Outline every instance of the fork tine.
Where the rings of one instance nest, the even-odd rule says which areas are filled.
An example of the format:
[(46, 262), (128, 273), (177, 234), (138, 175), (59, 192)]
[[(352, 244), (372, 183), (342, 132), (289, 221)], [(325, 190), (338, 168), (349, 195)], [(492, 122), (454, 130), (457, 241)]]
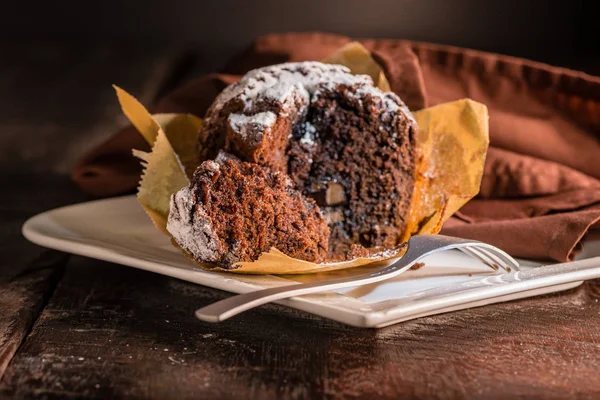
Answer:
[(474, 247), (470, 249), (473, 253), (477, 254), (481, 257), (487, 259), (490, 264), (496, 270), (501, 268), (508, 272), (510, 269), (505, 262), (494, 256), (481, 247)]
[(503, 251), (495, 247), (489, 247), (478, 247), (479, 250), (489, 255), (489, 256), (499, 260), (504, 264), (518, 271), (520, 266), (518, 262), (512, 257)]
[(459, 250), (470, 256), (479, 260), (485, 264), (486, 265), (495, 270), (497, 270), (498, 269), (500, 265), (489, 258), (483, 255), (476, 251), (474, 251), (472, 247), (462, 247), (457, 249)]
[(495, 270), (501, 268), (507, 272), (510, 272), (512, 269), (511, 264), (513, 263), (508, 263), (504, 260), (489, 251), (487, 251), (488, 249), (484, 247), (475, 245), (476, 246), (469, 246), (467, 252), (472, 255), (478, 258)]
[(501, 267), (508, 272), (512, 270), (519, 271), (520, 269), (518, 262), (506, 253), (495, 247), (482, 243), (469, 246), (471, 253), (477, 256), (489, 265), (495, 268)]

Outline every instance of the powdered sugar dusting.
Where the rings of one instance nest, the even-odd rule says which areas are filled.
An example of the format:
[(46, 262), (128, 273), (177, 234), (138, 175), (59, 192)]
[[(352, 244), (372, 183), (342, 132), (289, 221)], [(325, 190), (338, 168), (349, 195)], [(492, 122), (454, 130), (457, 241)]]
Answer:
[[(352, 89), (346, 91), (345, 95), (353, 99), (362, 107), (364, 98), (368, 96), (381, 103), (381, 118), (392, 118), (400, 112), (413, 121), (411, 113), (396, 94), (383, 92), (373, 84), (372, 79), (366, 75), (353, 75), (346, 66), (316, 62), (296, 62), (269, 66), (253, 70), (244, 75), (240, 81), (225, 88), (215, 100), (207, 117), (207, 122), (218, 117), (225, 104), (234, 99), (242, 102), (244, 109), (228, 116), (229, 123), (234, 132), (243, 138), (257, 144), (263, 140), (265, 130), (271, 128), (279, 117), (290, 115), (296, 120), (306, 113), (311, 100), (317, 97), (323, 91), (335, 91), (341, 86)], [(260, 103), (279, 104), (276, 110), (256, 113)], [(310, 145), (314, 142), (314, 133), (307, 130), (305, 135), (301, 138), (302, 143)]]
[(267, 111), (269, 112), (263, 112), (252, 115), (248, 115), (232, 113), (228, 117), (228, 121), (233, 131), (245, 139), (254, 139), (255, 141), (260, 140), (265, 130), (269, 128), (272, 128), (276, 121), (277, 116), (273, 112)]
[(375, 253), (369, 256), (370, 258), (385, 259), (389, 259), (391, 258), (400, 256), (400, 255), (402, 251), (406, 247), (403, 245), (399, 245), (401, 246), (391, 249), (383, 250)]
[[(309, 91), (303, 86), (301, 82), (292, 82), (288, 80), (283, 80), (278, 82), (271, 87), (266, 88), (261, 95), (266, 98), (271, 99), (277, 102), (285, 103), (291, 99), (297, 93), (304, 101), (304, 103), (307, 103), (310, 96)], [(246, 106), (252, 107), (251, 98), (243, 98)]]
[(220, 166), (218, 162), (210, 160), (204, 162), (204, 167), (213, 174), (220, 171)]
[(315, 144), (315, 141), (316, 129), (310, 122), (306, 121), (304, 124), (304, 135), (300, 138), (300, 143), (305, 144), (310, 146)]
[[(194, 193), (190, 187), (185, 187), (171, 196), (170, 209), (169, 217), (167, 223), (167, 229), (179, 246), (190, 254), (197, 260), (203, 262), (213, 262), (217, 261), (220, 249), (220, 241), (210, 224), (210, 220), (200, 205), (195, 207), (196, 201)], [(218, 164), (213, 162), (218, 169)]]
[(238, 98), (244, 102), (245, 107), (244, 111), (250, 111), (258, 99), (267, 98), (283, 103), (292, 93), (297, 92), (307, 98), (316, 90), (319, 85), (328, 82), (335, 84), (342, 84), (350, 86), (359, 84), (373, 86), (372, 79), (366, 75), (353, 75), (348, 68), (340, 65), (326, 64), (318, 62), (299, 62), (297, 63), (287, 63), (270, 66), (250, 71), (237, 83), (229, 86), (217, 97), (213, 105), (214, 109), (221, 109), (225, 103), (234, 98)]
[(242, 136), (260, 140), (262, 136), (260, 131), (272, 126), (277, 117), (273, 112), (252, 114), (256, 105), (262, 102), (274, 102), (281, 105), (280, 116), (285, 116), (293, 109), (298, 116), (304, 114), (308, 106), (312, 94), (322, 85), (373, 86), (372, 79), (366, 75), (353, 75), (348, 68), (340, 65), (325, 64), (317, 62), (300, 62), (298, 63), (288, 63), (265, 67), (251, 71), (244, 76), (239, 82), (229, 86), (216, 98), (212, 106), (213, 112), (206, 117), (209, 121), (212, 115), (218, 115), (226, 103), (235, 98), (242, 102), (244, 106), (241, 114), (230, 114), (229, 122), (234, 131)]
[[(414, 124), (417, 124), (408, 108), (400, 98), (395, 93), (389, 92), (383, 92), (378, 88), (371, 84), (356, 85), (352, 90), (345, 91), (345, 96), (356, 101), (360, 107), (363, 107), (363, 99), (367, 96), (381, 101), (382, 105), (380, 108), (383, 117), (391, 117), (400, 112)], [(332, 91), (336, 90), (336, 82), (329, 81), (320, 86), (313, 94), (317, 97), (319, 95), (325, 90)]]
[(228, 118), (232, 128), (236, 129), (245, 124), (250, 123), (258, 125), (265, 127), (271, 127), (275, 123), (276, 119), (276, 115), (272, 112), (263, 112), (248, 116), (241, 114), (230, 114)]

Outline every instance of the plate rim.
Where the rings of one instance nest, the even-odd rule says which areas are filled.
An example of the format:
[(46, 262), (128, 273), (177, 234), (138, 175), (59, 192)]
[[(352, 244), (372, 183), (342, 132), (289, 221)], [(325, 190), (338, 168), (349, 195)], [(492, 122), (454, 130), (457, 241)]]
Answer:
[[(406, 307), (398, 306), (385, 311), (378, 310), (362, 311), (329, 303), (324, 303), (314, 298), (300, 296), (276, 301), (276, 303), (353, 326), (367, 328), (377, 328), (421, 317), (506, 301), (535, 296), (528, 292), (550, 289), (544, 293), (552, 293), (580, 286), (584, 281), (578, 281), (565, 284), (535, 287), (528, 290), (516, 290), (510, 285), (497, 286), (493, 291), (497, 295), (489, 296), (488, 291), (480, 291), (468, 301), (459, 301), (457, 297), (452, 301), (447, 301), (442, 307), (417, 308), (411, 312), (407, 312)], [(213, 272), (191, 267), (189, 269), (134, 257), (130, 255), (118, 253), (112, 249), (88, 243), (80, 243), (48, 232), (46, 223), (58, 224), (48, 218), (57, 213), (63, 213), (71, 209), (87, 207), (100, 204), (106, 205), (121, 201), (130, 201), (135, 199), (135, 195), (125, 195), (63, 206), (34, 215), (23, 224), (21, 231), (24, 237), (31, 242), (44, 247), (99, 260), (127, 266), (167, 276), (197, 284), (202, 284), (191, 280), (184, 275), (194, 272), (210, 276)], [(237, 280), (235, 281), (249, 291), (262, 286)], [(600, 261), (600, 257), (592, 257), (568, 263), (578, 264), (584, 262)], [(234, 293), (243, 293), (243, 291), (232, 291), (219, 284), (210, 287)], [(515, 297), (515, 293), (524, 295)], [(352, 299), (342, 294), (335, 294)], [(485, 304), (471, 305), (478, 302)], [(366, 309), (369, 304), (363, 303)]]

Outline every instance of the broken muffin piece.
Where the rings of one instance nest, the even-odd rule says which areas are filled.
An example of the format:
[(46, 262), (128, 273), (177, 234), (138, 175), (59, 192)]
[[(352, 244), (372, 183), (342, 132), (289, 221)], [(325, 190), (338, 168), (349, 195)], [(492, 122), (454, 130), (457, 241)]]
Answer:
[(283, 173), (271, 171), (256, 164), (238, 161), (233, 158), (220, 157), (220, 162), (204, 161), (195, 172), (191, 184), (172, 196), (167, 228), (177, 244), (198, 262), (215, 264), (224, 269), (234, 269), (237, 262), (254, 261), (263, 253), (275, 248), (291, 257), (314, 262), (325, 261), (328, 249), (329, 229), (314, 200), (305, 198), (299, 191), (294, 190), (291, 180)]
[(250, 71), (238, 82), (224, 89), (207, 112), (201, 129), (198, 147), (202, 157), (214, 158), (220, 149), (234, 154), (242, 160), (257, 163), (275, 171), (286, 173), (294, 183), (294, 188), (316, 201), (330, 226), (329, 259), (344, 259), (354, 244), (368, 248), (394, 248), (402, 241), (414, 190), (416, 169), (415, 134), (416, 124), (410, 112), (398, 96), (378, 89), (369, 76), (352, 74), (346, 67), (315, 62), (300, 62), (275, 65)]

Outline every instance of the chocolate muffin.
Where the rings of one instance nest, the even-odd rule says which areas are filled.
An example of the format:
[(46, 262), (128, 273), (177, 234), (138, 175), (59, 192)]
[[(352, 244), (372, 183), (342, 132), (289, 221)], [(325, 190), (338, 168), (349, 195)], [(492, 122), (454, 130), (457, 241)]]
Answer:
[[(277, 212), (300, 213), (292, 217), (296, 222), (309, 217), (313, 227), (319, 227), (312, 237), (315, 242), (309, 248), (303, 240), (295, 246), (291, 242), (301, 236), (305, 239), (311, 237), (303, 234), (293, 238), (273, 237), (263, 230), (233, 257), (226, 250), (218, 257), (230, 265), (232, 260), (255, 259), (266, 246), (251, 247), (260, 242), (259, 235), (266, 235), (269, 246), (279, 243), (284, 248), (275, 247), (289, 255), (311, 261), (344, 259), (349, 255), (366, 254), (365, 249), (395, 247), (400, 243), (411, 201), (415, 176), (415, 134), (416, 124), (409, 111), (397, 95), (380, 91), (367, 75), (352, 75), (346, 67), (315, 62), (301, 62), (276, 65), (251, 71), (237, 83), (229, 86), (218, 96), (208, 111), (200, 135), (199, 150), (203, 159), (214, 159), (221, 150), (244, 161), (257, 164), (265, 168), (243, 166), (244, 171), (260, 171), (263, 180), (266, 172), (288, 174), (296, 193), (286, 186), (286, 192), (311, 212), (298, 211), (300, 206), (284, 204), (273, 205)], [(320, 237), (325, 232), (317, 222), (317, 213), (328, 223), (329, 241), (325, 241)], [(229, 239), (230, 232), (222, 230), (221, 240), (235, 242)], [(200, 198), (185, 194), (186, 198), (198, 202)], [(319, 208), (301, 197), (314, 199)], [(328, 242), (328, 255), (322, 248)], [(231, 180), (239, 175), (231, 174)], [(185, 235), (195, 235), (190, 231)]]
[(326, 257), (328, 249), (329, 228), (314, 201), (307, 199), (292, 187), (292, 182), (287, 176), (279, 172), (275, 172), (256, 164), (243, 162), (222, 154), (217, 161), (204, 161), (195, 172), (190, 186), (184, 188), (172, 196), (167, 228), (178, 245), (199, 262), (215, 264), (228, 270), (237, 262), (255, 260), (263, 253), (274, 247), (291, 257), (321, 263)]

